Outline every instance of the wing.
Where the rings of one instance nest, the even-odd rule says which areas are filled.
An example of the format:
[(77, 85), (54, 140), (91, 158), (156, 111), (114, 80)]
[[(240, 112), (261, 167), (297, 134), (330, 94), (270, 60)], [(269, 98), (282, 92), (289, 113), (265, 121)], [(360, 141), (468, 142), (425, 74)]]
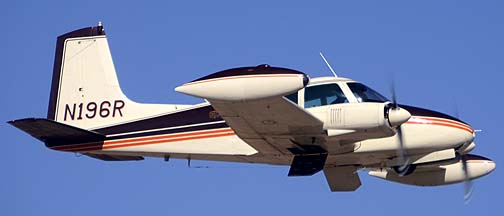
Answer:
[(208, 100), (218, 113), (236, 133), (242, 139), (248, 143), (262, 154), (292, 154), (292, 150), (297, 151), (307, 151), (300, 146), (314, 146), (317, 138), (323, 133), (322, 122), (293, 103), (287, 100), (283, 96), (296, 92), (307, 85), (309, 78), (304, 73), (290, 69), (274, 67), (267, 65), (260, 65), (256, 67), (235, 68), (218, 72), (201, 78), (177, 87), (176, 91)]
[(283, 97), (282, 96), (252, 101), (232, 102), (209, 100), (211, 104), (219, 114), (235, 132), (241, 138), (261, 153), (266, 154), (292, 154), (292, 151), (304, 150), (303, 146), (311, 146), (317, 143), (312, 138), (318, 139), (323, 133), (323, 123), (319, 120), (299, 107)]
[(301, 72), (285, 68), (271, 67), (267, 65), (262, 65), (255, 67), (235, 68), (215, 73), (177, 87), (176, 91), (208, 100), (218, 113), (236, 133), (242, 139), (266, 157), (285, 156), (292, 158), (289, 176), (301, 176), (312, 175), (323, 169), (327, 156), (327, 151), (321, 145), (325, 139), (325, 133), (323, 129), (323, 122), (283, 97), (304, 88), (308, 83), (309, 79), (307, 75)]

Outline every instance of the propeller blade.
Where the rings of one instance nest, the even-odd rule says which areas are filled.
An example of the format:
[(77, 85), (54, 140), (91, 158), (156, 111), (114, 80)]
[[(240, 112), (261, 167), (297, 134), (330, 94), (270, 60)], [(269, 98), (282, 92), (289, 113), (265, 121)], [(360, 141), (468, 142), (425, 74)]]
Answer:
[(457, 104), (455, 102), (454, 109), (454, 116), (456, 119), (460, 119), (460, 114), (459, 109)]
[(392, 98), (392, 102), (394, 109), (397, 109), (398, 107), (396, 92), (395, 87), (395, 83), (393, 80), (390, 88)]
[[(399, 161), (402, 165), (397, 168), (396, 170), (398, 171), (399, 176), (404, 176), (408, 174), (410, 163), (410, 159), (407, 155), (407, 153), (404, 147), (404, 141), (401, 124), (396, 127), (396, 132), (398, 139), (399, 146), (398, 151)], [(392, 105), (391, 110), (395, 110), (398, 111), (400, 110), (397, 98), (396, 90), (395, 86), (395, 82), (392, 80), (390, 88), (392, 99)], [(390, 123), (390, 118), (389, 121)]]
[(410, 160), (404, 147), (404, 142), (403, 135), (401, 127), (403, 126), (399, 125), (396, 130), (398, 132), (396, 132), (398, 137), (399, 145), (398, 151), (399, 159), (400, 164), (403, 164), (396, 170), (400, 171), (398, 172), (399, 176), (404, 176), (408, 174), (408, 166), (410, 166)]
[[(474, 190), (472, 181), (469, 177), (468, 171), (467, 160), (466, 156), (464, 155), (460, 155), (461, 157), (462, 167), (464, 174), (464, 200), (465, 204), (468, 204), (470, 201), (472, 197), (473, 191)], [(460, 119), (460, 114), (457, 103), (454, 103), (454, 112), (455, 118)]]
[(464, 185), (464, 200), (467, 205), (470, 201), (473, 193), (473, 184), (470, 178), (469, 178), (467, 162), (467, 157), (466, 159), (465, 155), (461, 155), (462, 167), (465, 176)]

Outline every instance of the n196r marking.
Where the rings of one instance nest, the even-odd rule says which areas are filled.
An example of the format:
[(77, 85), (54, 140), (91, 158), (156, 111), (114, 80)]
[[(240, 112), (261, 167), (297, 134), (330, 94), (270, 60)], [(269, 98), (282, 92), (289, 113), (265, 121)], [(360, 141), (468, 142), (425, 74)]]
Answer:
[(70, 120), (81, 120), (85, 118), (88, 119), (92, 119), (98, 116), (102, 118), (113, 117), (118, 116), (122, 117), (123, 115), (121, 110), (124, 108), (125, 104), (123, 100), (116, 100), (112, 102), (110, 101), (102, 101), (99, 105), (95, 102), (88, 102), (87, 104), (81, 103), (75, 103), (71, 105), (65, 103), (64, 121), (67, 121), (67, 117)]

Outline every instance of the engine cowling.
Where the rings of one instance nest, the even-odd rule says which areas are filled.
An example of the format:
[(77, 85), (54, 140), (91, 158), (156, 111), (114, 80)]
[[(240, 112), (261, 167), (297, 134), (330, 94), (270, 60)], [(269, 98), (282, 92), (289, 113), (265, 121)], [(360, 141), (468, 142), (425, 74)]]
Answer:
[[(409, 185), (424, 186), (434, 186), (458, 183), (465, 181), (466, 177), (463, 168), (462, 160), (458, 159), (454, 163), (446, 164), (440, 162), (438, 166), (435, 164), (423, 165), (419, 165), (414, 172), (406, 176), (400, 176), (392, 170), (387, 170), (385, 169), (369, 171), (369, 175), (390, 181)], [(481, 156), (473, 155), (463, 155), (467, 162), (467, 177), (470, 179), (474, 179), (479, 178), (488, 174), (494, 170), (496, 166), (492, 160)]]
[(351, 139), (354, 137), (363, 139), (389, 137), (396, 133), (395, 129), (409, 119), (411, 115), (407, 110), (399, 108), (395, 108), (389, 103), (348, 103), (346, 104), (338, 104), (338, 106), (329, 108), (326, 123), (326, 129), (328, 129), (328, 136), (337, 136), (340, 138), (346, 138)]
[(306, 74), (295, 70), (276, 67), (272, 67), (268, 65), (260, 65), (256, 67), (249, 67), (235, 68), (218, 72), (201, 78), (185, 84), (176, 88), (175, 91), (194, 96), (211, 100), (234, 101), (240, 101), (261, 99), (270, 97), (287, 95), (303, 88), (308, 84), (309, 78)]

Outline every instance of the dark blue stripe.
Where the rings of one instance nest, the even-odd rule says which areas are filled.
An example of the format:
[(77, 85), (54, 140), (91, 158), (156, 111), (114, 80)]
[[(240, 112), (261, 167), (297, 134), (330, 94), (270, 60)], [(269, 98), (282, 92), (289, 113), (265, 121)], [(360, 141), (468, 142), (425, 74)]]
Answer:
[(211, 74), (201, 78), (191, 81), (192, 82), (200, 81), (218, 78), (237, 76), (250, 75), (255, 75), (278, 74), (296, 74), (305, 75), (305, 74), (299, 71), (294, 70), (285, 68), (276, 67), (272, 67), (264, 64), (265, 65), (261, 65), (254, 67), (245, 67), (235, 68), (229, 69)]
[(399, 104), (399, 107), (406, 109), (412, 116), (420, 116), (433, 117), (449, 119), (455, 121), (468, 125), (470, 124), (468, 124), (459, 119), (449, 115), (435, 111), (417, 107), (410, 106)]
[(149, 136), (158, 135), (170, 134), (188, 132), (193, 132), (203, 130), (215, 129), (224, 128), (228, 128), (229, 126), (225, 123), (216, 123), (218, 124), (213, 124), (196, 126), (184, 128), (170, 129), (156, 131), (139, 133), (135, 134), (123, 135), (111, 137), (106, 139), (107, 140), (112, 140), (128, 138), (132, 138)]
[[(213, 122), (224, 120), (219, 116), (215, 116), (215, 111), (212, 106), (208, 105), (203, 107), (187, 110), (156, 117), (132, 122), (109, 127), (93, 130), (100, 134), (106, 135), (126, 133), (138, 131), (142, 131), (163, 128), (174, 127)], [(205, 125), (200, 128), (209, 128), (214, 127), (211, 125)], [(185, 128), (182, 129), (173, 129), (175, 130), (186, 131), (192, 131)], [(226, 123), (222, 123), (227, 127), (228, 127)]]

